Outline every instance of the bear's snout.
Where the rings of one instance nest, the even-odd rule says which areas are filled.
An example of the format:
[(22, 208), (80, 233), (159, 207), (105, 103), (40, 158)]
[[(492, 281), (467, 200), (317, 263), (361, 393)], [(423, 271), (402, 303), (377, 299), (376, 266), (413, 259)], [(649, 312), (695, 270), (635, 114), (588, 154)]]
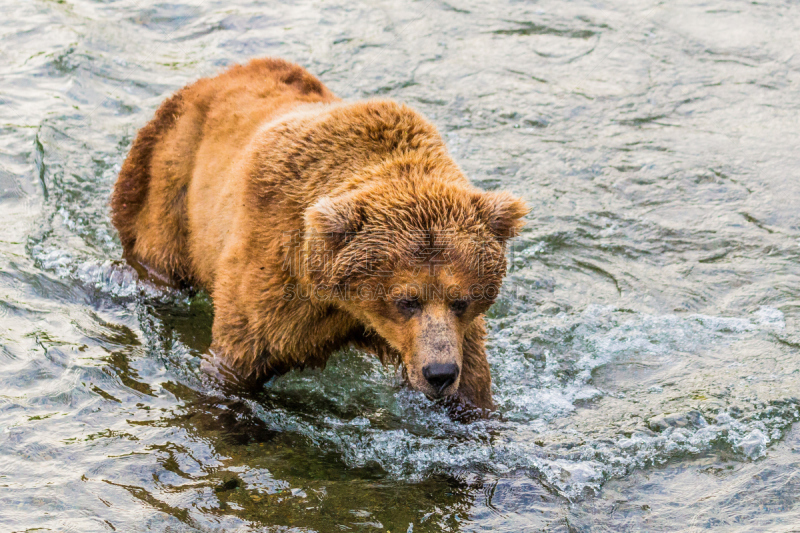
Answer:
[(444, 364), (434, 363), (424, 367), (422, 371), (423, 375), (430, 385), (440, 394), (457, 380), (459, 373), (458, 365), (454, 364)]

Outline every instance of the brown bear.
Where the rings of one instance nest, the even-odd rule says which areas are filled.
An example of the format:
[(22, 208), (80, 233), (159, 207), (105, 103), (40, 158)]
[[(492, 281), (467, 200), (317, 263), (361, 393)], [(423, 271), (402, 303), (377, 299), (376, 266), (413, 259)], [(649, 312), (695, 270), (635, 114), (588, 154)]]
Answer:
[(244, 383), (254, 385), (295, 368), (322, 367), (333, 352), (350, 344), (372, 353), (386, 363), (402, 365), (408, 383), (431, 398), (449, 397), (453, 404), (480, 410), (492, 410), (491, 379), (484, 346), (484, 314), (494, 301), (506, 270), (505, 243), (521, 229), (526, 204), (505, 192), (485, 192), (471, 185), (451, 158), (437, 130), (415, 110), (389, 100), (344, 103), (303, 68), (279, 59), (266, 58), (235, 66), (215, 78), (202, 79), (178, 91), (161, 105), (152, 121), (140, 130), (118, 177), (111, 202), (113, 223), (118, 229), (126, 259), (168, 282), (207, 289), (214, 302), (212, 353)]

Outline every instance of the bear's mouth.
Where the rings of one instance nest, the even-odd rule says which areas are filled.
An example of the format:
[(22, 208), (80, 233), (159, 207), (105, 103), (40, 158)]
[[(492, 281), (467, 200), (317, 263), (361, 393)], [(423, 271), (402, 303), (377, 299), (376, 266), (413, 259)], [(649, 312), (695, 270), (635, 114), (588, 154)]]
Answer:
[(455, 390), (448, 394), (444, 392), (454, 383), (454, 380), (450, 380), (449, 382), (443, 384), (436, 389), (435, 388), (435, 392), (429, 392), (429, 390), (421, 390), (427, 399), (432, 401), (441, 400), (448, 397), (452, 396), (455, 392)]
[(447, 389), (449, 387), (455, 382), (455, 378), (451, 379), (450, 379), (445, 382), (439, 387), (437, 392), (440, 397), (443, 396), (443, 391)]

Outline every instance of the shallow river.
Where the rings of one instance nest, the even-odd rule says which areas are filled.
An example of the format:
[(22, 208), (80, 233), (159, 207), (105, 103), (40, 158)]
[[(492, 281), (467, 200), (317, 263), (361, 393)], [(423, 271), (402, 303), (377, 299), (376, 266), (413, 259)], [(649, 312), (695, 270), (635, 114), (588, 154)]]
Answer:
[[(0, 1), (0, 530), (77, 532), (200, 531), (506, 531), (800, 531), (800, 155), (800, 5), (795, 1), (642, 2), (633, 0), (322, 2), (71, 0)], [(124, 263), (107, 207), (111, 188), (133, 138), (165, 97), (185, 83), (262, 54), (280, 56), (304, 65), (344, 99), (390, 97), (413, 105), (436, 122), (461, 168), (482, 188), (507, 189), (525, 198), (533, 210), (510, 255), (512, 267), (501, 298), (490, 312), (488, 344), (500, 417), (466, 425), (449, 421), (441, 407), (402, 387), (400, 377), (359, 352), (338, 353), (325, 371), (296, 373), (274, 380), (255, 399), (222, 395), (204, 377), (199, 364), (208, 348), (213, 309), (208, 297), (148, 286)]]

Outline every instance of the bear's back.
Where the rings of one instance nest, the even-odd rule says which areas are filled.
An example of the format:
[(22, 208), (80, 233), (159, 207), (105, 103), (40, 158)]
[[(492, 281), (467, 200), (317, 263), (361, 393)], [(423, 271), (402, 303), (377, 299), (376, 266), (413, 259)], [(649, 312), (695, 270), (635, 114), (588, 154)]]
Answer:
[(322, 83), (303, 68), (280, 59), (265, 58), (252, 60), (245, 65), (237, 65), (216, 77), (202, 79), (181, 89), (162, 104), (151, 121), (139, 132), (121, 169), (111, 201), (112, 221), (118, 230), (126, 257), (164, 275), (173, 283), (192, 283), (198, 281), (188, 260), (187, 193), (192, 176), (198, 167), (203, 167), (203, 173), (221, 173), (231, 165), (259, 125), (297, 105), (316, 102), (333, 102), (338, 100)]

